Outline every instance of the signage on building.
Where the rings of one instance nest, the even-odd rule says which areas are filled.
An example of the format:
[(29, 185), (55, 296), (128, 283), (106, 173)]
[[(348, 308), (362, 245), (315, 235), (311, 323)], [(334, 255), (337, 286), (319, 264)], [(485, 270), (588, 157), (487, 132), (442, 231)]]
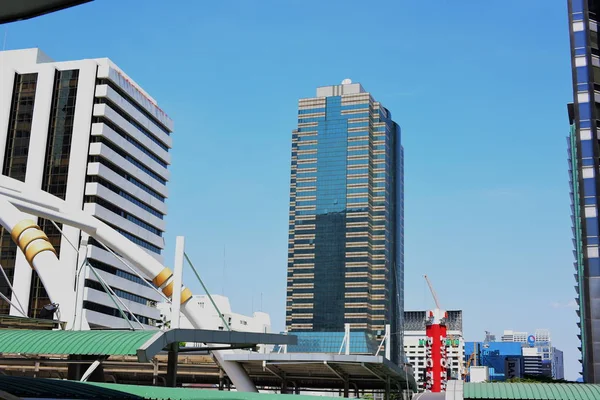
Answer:
[(506, 357), (505, 362), (505, 378), (507, 379), (518, 378), (522, 378), (521, 365), (521, 360), (517, 357)]
[(527, 342), (529, 346), (533, 347), (535, 344), (536, 340), (534, 335), (529, 335), (527, 339)]
[(424, 387), (425, 391), (438, 392), (446, 391), (447, 378), (448, 358), (446, 336), (447, 329), (445, 325), (439, 324), (427, 324), (426, 331), (427, 338), (425, 343), (426, 361), (426, 367)]

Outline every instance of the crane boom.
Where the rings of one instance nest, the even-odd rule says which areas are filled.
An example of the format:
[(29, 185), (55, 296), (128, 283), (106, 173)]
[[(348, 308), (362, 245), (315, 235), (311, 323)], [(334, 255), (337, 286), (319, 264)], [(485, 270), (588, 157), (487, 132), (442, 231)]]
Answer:
[(436, 303), (436, 308), (441, 309), (441, 307), (436, 293), (427, 275), (424, 275), (424, 277), (428, 285), (432, 295), (434, 299), (435, 305)]

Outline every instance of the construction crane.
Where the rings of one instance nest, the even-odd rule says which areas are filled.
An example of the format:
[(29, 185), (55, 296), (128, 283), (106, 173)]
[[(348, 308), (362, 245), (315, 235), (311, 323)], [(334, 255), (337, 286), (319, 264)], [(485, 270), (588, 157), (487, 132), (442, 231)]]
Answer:
[(437, 309), (441, 309), (440, 303), (436, 293), (427, 275), (424, 275), (424, 277), (428, 285), (434, 300)]
[(469, 374), (469, 370), (472, 363), (476, 364), (475, 357), (476, 354), (475, 349), (470, 356), (466, 365), (466, 368), (463, 370), (462, 375), (462, 380), (465, 381), (466, 381), (467, 377)]

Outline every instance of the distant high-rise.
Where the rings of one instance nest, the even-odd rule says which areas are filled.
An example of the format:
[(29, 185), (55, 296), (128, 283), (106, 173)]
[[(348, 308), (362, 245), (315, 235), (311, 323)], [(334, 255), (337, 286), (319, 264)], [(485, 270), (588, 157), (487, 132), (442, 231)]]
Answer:
[(568, 0), (569, 26), (574, 104), (569, 105), (569, 115), (571, 126), (571, 131), (568, 142), (574, 242), (575, 252), (575, 273), (579, 322), (581, 346), (581, 360), (583, 368), (583, 380), (588, 383), (600, 383), (600, 222), (598, 215), (600, 184), (600, 166), (599, 161), (600, 149), (598, 141), (598, 119), (600, 119), (600, 97), (597, 93), (600, 89), (600, 49), (598, 39), (598, 26), (597, 22), (600, 17), (600, 0)]
[(299, 103), (298, 128), (293, 131), (292, 144), (289, 245), (286, 316), (287, 329), (295, 333), (321, 332), (321, 343), (312, 349), (320, 352), (338, 346), (336, 333), (343, 333), (345, 324), (350, 324), (352, 331), (371, 338), (384, 333), (386, 324), (390, 324), (392, 333), (392, 358), (398, 361), (402, 352), (403, 283), (403, 151), (399, 126), (393, 121), (390, 113), (357, 83), (346, 80), (339, 85), (318, 88), (315, 98), (301, 99)]

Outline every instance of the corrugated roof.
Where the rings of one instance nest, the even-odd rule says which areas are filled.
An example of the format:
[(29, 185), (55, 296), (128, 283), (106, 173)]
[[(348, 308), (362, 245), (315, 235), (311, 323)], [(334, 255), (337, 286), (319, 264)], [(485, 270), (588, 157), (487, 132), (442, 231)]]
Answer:
[(71, 399), (112, 399), (141, 400), (142, 397), (125, 392), (99, 386), (92, 386), (87, 384), (74, 381), (9, 376), (0, 375), (0, 390), (21, 398)]
[(568, 383), (466, 383), (464, 386), (464, 399), (493, 399), (538, 400), (596, 400), (600, 399), (600, 385)]
[(128, 385), (104, 383), (95, 383), (89, 382), (88, 385), (101, 387), (108, 389), (112, 389), (132, 394), (148, 399), (165, 400), (169, 399), (174, 400), (190, 400), (194, 399), (201, 400), (313, 400), (321, 398), (319, 397), (302, 395), (270, 394), (226, 391), (186, 388), (174, 388), (151, 386)]
[(0, 330), (0, 353), (50, 354), (102, 355), (136, 355), (136, 351), (158, 331), (64, 331), (60, 330), (50, 331), (24, 330)]

